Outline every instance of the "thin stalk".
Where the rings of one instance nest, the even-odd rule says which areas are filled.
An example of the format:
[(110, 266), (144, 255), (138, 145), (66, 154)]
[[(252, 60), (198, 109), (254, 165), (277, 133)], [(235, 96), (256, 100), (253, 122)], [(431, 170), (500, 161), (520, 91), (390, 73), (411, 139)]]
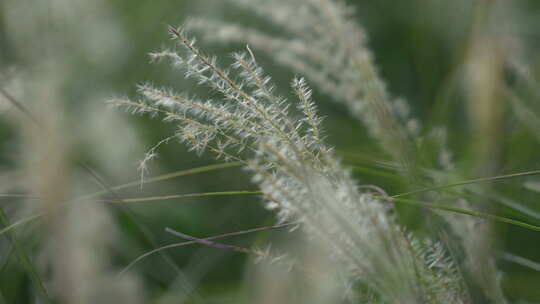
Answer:
[(170, 228), (166, 227), (165, 230), (166, 232), (186, 240), (192, 241), (199, 244), (224, 250), (245, 253), (250, 254), (253, 252), (249, 249), (233, 245), (229, 245), (213, 241), (198, 238), (182, 233)]
[[(167, 180), (179, 177), (203, 173), (221, 169), (236, 167), (243, 165), (241, 162), (228, 162), (226, 163), (216, 164), (189, 169), (177, 171), (145, 179), (144, 183), (149, 184)], [(135, 187), (141, 185), (141, 180), (131, 182), (116, 186), (110, 187), (110, 189), (115, 191)], [(93, 193), (80, 197), (75, 200), (78, 200), (95, 197), (111, 192), (108, 190), (104, 190), (97, 192)]]
[(2, 95), (14, 106), (21, 112), (29, 118), (35, 125), (39, 127), (43, 127), (43, 126), (36, 117), (32, 114), (30, 110), (20, 102), (11, 95), (4, 89), (0, 86), (0, 95)]
[(133, 203), (153, 201), (166, 200), (176, 199), (183, 198), (208, 197), (217, 196), (222, 196), (245, 195), (252, 195), (263, 194), (263, 191), (254, 191), (244, 190), (246, 191), (240, 190), (242, 191), (232, 191), (212, 192), (198, 193), (178, 194), (174, 195), (158, 196), (138, 198), (121, 199), (111, 200), (101, 200), (102, 202), (113, 203)]
[(502, 180), (519, 177), (529, 176), (536, 175), (540, 175), (540, 170), (534, 170), (528, 171), (504, 175), (466, 180), (454, 183), (450, 183), (445, 185), (433, 186), (402, 193), (391, 196), (391, 198), (396, 198), (424, 192), (435, 190), (440, 190), (453, 187), (471, 184), (476, 183), (488, 182), (492, 182)]
[[(146, 179), (145, 183), (154, 183), (171, 179), (178, 177), (214, 171), (215, 170), (236, 167), (244, 164), (238, 160), (234, 162), (231, 162), (205, 166), (184, 170), (177, 171), (161, 175)], [(74, 199), (73, 201), (76, 201), (90, 198), (94, 198), (111, 192), (111, 190), (115, 191), (138, 186), (142, 183), (139, 180), (128, 183), (111, 187), (107, 189), (82, 196)], [(0, 230), (0, 236), (25, 223), (33, 221), (44, 216), (44, 213), (40, 213), (24, 218), (1, 229)], [(28, 197), (32, 199), (39, 199), (39, 197)]]
[[(22, 219), (14, 223), (10, 224), (6, 224), (4, 225), (5, 227), (0, 230), (0, 236), (4, 234), (5, 233), (10, 233), (10, 231), (16, 227), (39, 218), (43, 216), (43, 214), (36, 214), (38, 215), (33, 215)], [(7, 223), (7, 219), (3, 222)], [(5, 215), (2, 216), (5, 218)]]
[[(286, 223), (277, 225), (260, 227), (251, 229), (218, 235), (200, 239), (198, 240), (205, 240), (207, 241), (220, 239), (229, 237), (242, 235), (257, 232), (268, 230), (278, 229), (300, 224), (296, 222), (291, 223)], [(123, 269), (119, 274), (120, 275), (125, 273), (137, 263), (143, 259), (155, 253), (157, 253), (163, 250), (179, 247), (195, 244), (198, 243), (195, 241), (185, 241), (187, 242), (175, 243), (171, 244), (160, 247), (145, 253), (141, 255), (134, 260)]]
[(368, 167), (354, 165), (354, 166), (351, 167), (354, 173), (355, 172), (361, 172), (366, 173), (372, 175), (383, 177), (393, 180), (399, 180), (401, 177), (396, 174), (391, 173), (384, 170), (370, 168)]

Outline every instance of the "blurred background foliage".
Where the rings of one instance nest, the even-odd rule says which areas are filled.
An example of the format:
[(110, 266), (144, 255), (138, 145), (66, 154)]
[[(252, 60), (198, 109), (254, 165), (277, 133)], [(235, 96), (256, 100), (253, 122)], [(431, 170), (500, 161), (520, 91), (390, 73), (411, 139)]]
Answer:
[[(170, 43), (166, 25), (182, 25), (189, 17), (200, 16), (235, 21), (268, 31), (278, 31), (249, 13), (218, 1), (48, 0), (3, 0), (0, 4), (0, 87), (4, 93), (0, 98), (0, 193), (34, 193), (35, 177), (48, 179), (35, 163), (36, 159), (53, 164), (52, 172), (63, 171), (65, 183), (57, 184), (64, 197), (75, 197), (139, 179), (138, 162), (153, 145), (170, 134), (173, 127), (156, 120), (131, 116), (108, 107), (104, 100), (117, 95), (135, 96), (135, 85), (148, 81), (202, 96), (209, 94), (163, 64), (149, 64), (148, 53)], [(471, 34), (475, 1), (414, 0), (406, 1), (359, 1), (348, 1), (356, 7), (358, 22), (365, 26), (376, 62), (391, 94), (406, 99), (423, 123), (448, 125), (450, 148), (458, 163), (470, 166), (471, 133), (462, 86), (462, 67)], [(273, 223), (273, 215), (262, 207), (255, 196), (195, 198), (106, 206), (116, 230), (109, 261), (114, 271), (119, 271), (140, 255), (162, 245), (179, 241), (162, 230), (168, 226), (199, 238)], [(138, 278), (143, 303), (237, 303), (249, 293), (244, 283), (250, 276), (245, 265), (249, 257), (208, 247), (193, 246), (171, 249), (149, 257), (132, 267)], [(393, 194), (406, 190), (398, 172), (381, 168), (377, 162), (390, 160), (343, 107), (324, 101), (329, 98), (315, 89), (315, 98), (325, 119), (328, 140), (342, 156), (346, 165), (352, 168), (360, 183), (378, 185)], [(104, 196), (113, 199), (214, 191), (255, 190), (247, 175), (238, 166), (123, 190)], [(537, 53), (540, 43), (540, 2), (533, 0), (509, 1), (508, 9), (500, 12), (500, 36), (510, 40), (534, 76), (540, 72), (540, 61)], [(538, 141), (532, 140), (540, 131), (515, 118), (506, 118), (501, 136), (500, 166), (494, 171), (499, 174), (539, 169)], [(12, 249), (13, 244), (3, 235), (0, 241), (0, 303), (34, 303), (35, 292), (30, 279)], [(493, 212), (538, 224), (540, 219), (529, 214), (540, 214), (539, 193), (523, 189), (524, 181), (534, 185), (536, 180), (517, 179), (497, 185), (497, 194), (530, 211), (527, 215), (500, 204), (491, 205)], [(540, 271), (501, 260), (504, 288), (510, 299), (540, 301)], [(217, 163), (210, 155), (196, 156), (180, 144), (173, 143), (160, 147), (158, 158), (151, 163), (150, 176)], [(497, 225), (498, 250), (540, 262), (540, 233), (506, 225)], [(51, 240), (42, 219), (16, 228), (15, 234), (39, 269), (42, 244)], [(290, 95), (288, 84), (294, 73), (255, 50), (260, 63), (277, 83), (281, 94)], [(0, 198), (0, 203), (11, 223), (35, 213), (32, 199)], [(269, 238), (291, 242), (295, 235), (267, 232), (235, 238), (229, 242), (248, 247), (267, 244)], [(537, 91), (521, 88), (519, 79), (509, 71), (505, 76), (528, 101), (533, 109), (539, 110)], [(201, 42), (207, 52), (225, 58), (243, 45), (218, 46)], [(403, 209), (403, 221), (414, 229), (426, 213), (422, 211)], [(20, 110), (6, 94), (22, 105), (31, 115)], [(53, 144), (36, 143), (36, 137)], [(41, 124), (34, 126), (33, 118)]]

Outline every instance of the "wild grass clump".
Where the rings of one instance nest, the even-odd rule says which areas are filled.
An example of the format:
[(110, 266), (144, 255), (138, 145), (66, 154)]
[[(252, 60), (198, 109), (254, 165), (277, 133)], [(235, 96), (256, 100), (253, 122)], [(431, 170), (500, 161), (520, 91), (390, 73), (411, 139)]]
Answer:
[(336, 272), (348, 278), (347, 284), (355, 287), (349, 289), (352, 299), (360, 288), (383, 303), (415, 303), (419, 301), (433, 303), (457, 303), (466, 301), (460, 275), (448, 255), (439, 244), (420, 241), (398, 224), (392, 210), (392, 205), (384, 191), (374, 187), (362, 187), (357, 185), (348, 170), (342, 167), (332, 148), (325, 143), (321, 122), (310, 89), (303, 78), (294, 78), (291, 85), (296, 99), (294, 103), (276, 94), (272, 81), (257, 63), (252, 50), (233, 54), (234, 63), (228, 68), (221, 68), (217, 58), (205, 55), (182, 30), (170, 27), (169, 32), (183, 52), (170, 49), (150, 54), (153, 60), (168, 59), (172, 66), (183, 71), (185, 76), (214, 91), (218, 97), (204, 101), (177, 94), (171, 90), (147, 84), (138, 87), (142, 100), (112, 99), (113, 104), (126, 108), (133, 113), (162, 117), (164, 121), (176, 124), (179, 130), (170, 138), (176, 138), (198, 153), (213, 151), (218, 159), (241, 161), (253, 175), (253, 180), (261, 188), (268, 209), (275, 210), (279, 221), (296, 220), (306, 234), (322, 244), (325, 251), (340, 264)]
[[(139, 114), (158, 116), (178, 127), (177, 131), (151, 149), (142, 165), (143, 170), (161, 144), (177, 139), (198, 154), (210, 151), (218, 158), (242, 163), (251, 173), (263, 194), (266, 208), (275, 211), (279, 222), (297, 222), (307, 238), (339, 266), (329, 276), (341, 282), (337, 293), (350, 300), (369, 303), (466, 303), (483, 300), (499, 303), (506, 303), (494, 252), (493, 225), (485, 218), (530, 227), (525, 223), (492, 215), (485, 198), (498, 200), (506, 207), (523, 212), (515, 203), (492, 194), (489, 186), (476, 185), (482, 178), (457, 183), (473, 176), (494, 176), (500, 159), (500, 144), (495, 135), (502, 121), (503, 92), (509, 89), (503, 78), (505, 64), (517, 62), (492, 32), (498, 6), (485, 2), (478, 3), (471, 14), (472, 22), (461, 66), (455, 74), (464, 76), (463, 95), (466, 101), (473, 143), (469, 153), (475, 165), (460, 164), (451, 150), (448, 126), (435, 119), (420, 123), (406, 100), (392, 96), (380, 75), (363, 29), (354, 19), (354, 9), (343, 1), (325, 0), (268, 1), (228, 0), (223, 4), (256, 15), (280, 34), (271, 33), (239, 23), (203, 18), (192, 19), (182, 28), (169, 28), (176, 46), (150, 55), (153, 61), (167, 60), (170, 65), (210, 92), (212, 99), (203, 100), (150, 84), (139, 85), (140, 100), (114, 99), (113, 103)], [(358, 184), (327, 141), (309, 83), (327, 99), (343, 104), (391, 160), (382, 165), (395, 171), (407, 192), (390, 196), (379, 186)], [(255, 58), (254, 52), (264, 52), (269, 58), (301, 75), (291, 81), (292, 97), (282, 97)], [(227, 44), (247, 44), (244, 52), (232, 54), (233, 64), (224, 69), (217, 57), (206, 55), (184, 31), (194, 31), (205, 41)], [(438, 209), (422, 223), (423, 228), (415, 232), (405, 227), (394, 207), (397, 202)], [(519, 117), (524, 117), (524, 103), (513, 97), (512, 105)], [(413, 195), (423, 201), (400, 198)], [(475, 215), (467, 217), (456, 213)]]

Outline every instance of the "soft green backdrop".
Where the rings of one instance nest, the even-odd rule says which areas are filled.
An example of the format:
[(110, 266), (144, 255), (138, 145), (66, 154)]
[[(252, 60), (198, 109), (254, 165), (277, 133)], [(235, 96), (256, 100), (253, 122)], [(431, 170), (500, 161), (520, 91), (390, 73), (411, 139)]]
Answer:
[[(211, 1), (144, 1), (122, 0), (100, 1), (34, 0), (3, 0), (0, 4), (0, 87), (9, 92), (39, 117), (47, 101), (24, 91), (54, 78), (56, 101), (62, 109), (63, 133), (69, 152), (68, 166), (76, 168), (78, 163), (87, 163), (111, 186), (138, 179), (137, 163), (148, 149), (173, 131), (174, 127), (146, 117), (132, 116), (107, 106), (104, 101), (111, 96), (135, 96), (135, 85), (148, 81), (204, 96), (204, 90), (187, 81), (165, 64), (149, 64), (147, 53), (171, 44), (166, 31), (167, 25), (180, 25), (191, 16), (206, 16), (236, 21), (270, 30), (268, 25), (260, 22), (252, 14)], [(463, 58), (470, 27), (471, 7), (464, 2), (419, 0), (403, 1), (388, 0), (366, 1), (348, 1), (357, 7), (358, 21), (365, 26), (376, 61), (392, 95), (404, 97), (410, 104), (414, 113), (426, 123), (433, 121), (449, 123), (451, 147), (458, 160), (467, 157), (469, 136), (463, 98), (456, 72)], [(262, 208), (255, 196), (228, 197), (198, 198), (143, 203), (122, 207), (109, 207), (121, 231), (113, 261), (120, 269), (145, 251), (177, 240), (163, 231), (166, 226), (200, 237), (241, 230), (272, 223), (272, 214)], [(246, 257), (239, 254), (194, 246), (168, 250), (168, 257), (154, 255), (137, 264), (134, 269), (141, 275), (149, 302), (176, 288), (181, 295), (184, 287), (175, 268), (183, 269), (196, 288), (188, 292), (194, 301), (201, 298), (222, 303), (243, 292), (241, 288), (245, 274)], [(380, 170), (372, 161), (385, 159), (357, 122), (350, 117), (345, 109), (324, 100), (330, 98), (315, 91), (325, 123), (329, 142), (341, 153), (354, 153), (354, 157), (343, 154), (347, 165), (362, 167), (356, 173), (361, 183), (376, 184), (393, 194), (403, 190), (398, 176)], [(177, 179), (119, 192), (122, 197), (131, 197), (231, 190), (255, 190), (247, 174), (237, 167)], [(511, 27), (503, 28), (511, 38), (520, 40), (531, 69), (537, 74), (540, 62), (536, 51), (540, 45), (540, 2), (518, 0), (513, 2), (514, 10), (501, 18), (509, 18)], [(538, 144), (531, 141), (532, 131), (510, 117), (508, 124), (509, 133), (504, 136), (503, 162), (497, 172), (504, 173), (531, 170), (540, 167)], [(0, 174), (17, 171), (21, 165), (19, 156), (26, 148), (16, 121), (28, 119), (6, 100), (0, 99)], [(9, 243), (0, 239), (0, 290), (6, 303), (31, 303), (31, 284), (9, 251)], [(149, 176), (216, 163), (211, 156), (198, 157), (178, 143), (162, 146), (157, 159), (150, 164)], [(540, 262), (540, 233), (498, 224), (499, 249)], [(505, 289), (509, 296), (540, 301), (540, 273), (524, 267), (503, 262)], [(522, 179), (499, 187), (507, 197), (538, 212), (539, 193), (521, 190)], [(288, 84), (294, 72), (276, 65), (270, 58), (255, 51), (261, 64), (279, 85), (281, 94), (290, 94)], [(267, 233), (234, 238), (235, 244), (246, 246), (265, 243)], [(201, 42), (207, 52), (227, 58), (228, 54), (242, 45), (222, 47)], [(24, 246), (31, 252), (39, 251), (39, 235), (32, 237), (22, 232)], [(414, 228), (423, 213), (404, 209), (404, 221)], [(9, 214), (15, 216), (19, 201), (0, 199)], [(529, 221), (535, 220), (496, 206), (495, 211)], [(87, 182), (83, 194), (101, 190), (97, 183)], [(150, 242), (141, 229), (147, 230), (154, 243)]]

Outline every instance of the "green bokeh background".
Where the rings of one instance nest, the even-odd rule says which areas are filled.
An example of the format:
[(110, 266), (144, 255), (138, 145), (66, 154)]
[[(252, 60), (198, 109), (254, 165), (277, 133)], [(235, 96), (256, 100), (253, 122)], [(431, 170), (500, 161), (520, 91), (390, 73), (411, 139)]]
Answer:
[[(136, 96), (136, 85), (148, 81), (200, 96), (208, 96), (207, 92), (164, 64), (150, 64), (148, 53), (171, 44), (166, 31), (167, 25), (180, 25), (193, 15), (232, 20), (269, 31), (274, 30), (251, 13), (212, 1), (152, 1), (110, 0), (94, 7), (90, 4), (74, 18), (62, 18), (62, 1), (44, 0), (38, 5), (32, 0), (3, 0), (0, 5), (0, 87), (11, 90), (10, 84), (20, 71), (29, 70), (58, 53), (64, 66), (58, 93), (64, 112), (66, 142), (69, 142), (69, 163), (74, 169), (77, 162), (87, 163), (111, 186), (138, 179), (137, 162), (150, 147), (173, 132), (175, 127), (146, 117), (134, 116), (107, 107), (105, 100), (112, 96)], [(432, 121), (448, 124), (450, 145), (459, 163), (467, 164), (470, 137), (460, 81), (455, 75), (462, 61), (471, 25), (472, 5), (423, 0), (397, 1), (393, 0), (359, 1), (348, 1), (357, 8), (357, 21), (365, 27), (377, 66), (392, 95), (406, 98), (414, 114), (425, 123)], [(246, 229), (272, 223), (273, 215), (264, 209), (255, 196), (197, 198), (147, 203), (109, 208), (121, 232), (113, 262), (119, 267), (125, 266), (140, 254), (177, 240), (163, 231), (166, 226), (201, 237)], [(141, 276), (150, 303), (166, 291), (177, 288), (181, 292), (183, 287), (177, 281), (177, 267), (186, 271), (186, 275), (197, 282), (188, 302), (198, 303), (199, 298), (218, 303), (233, 302), (246, 291), (242, 289), (247, 257), (239, 254), (194, 246), (168, 250), (169, 260), (155, 254), (134, 267)], [(362, 127), (350, 116), (345, 108), (327, 100), (332, 98), (314, 89), (315, 97), (325, 121), (328, 141), (340, 153), (356, 153), (368, 161), (344, 157), (346, 165), (376, 170), (370, 160), (388, 160)], [(247, 173), (237, 167), (178, 179), (120, 192), (123, 197), (131, 197), (200, 192), (255, 189)], [(500, 174), (540, 168), (538, 144), (531, 140), (533, 132), (514, 118), (507, 118), (508, 134), (504, 134)], [(536, 51), (540, 45), (540, 1), (513, 1), (514, 12), (508, 14), (510, 36), (523, 41), (525, 55), (533, 72), (538, 74), (540, 65)], [(17, 155), (25, 148), (21, 133), (11, 121), (26, 118), (13, 107), (0, 107), (0, 173), (16, 170), (20, 164)], [(8, 242), (1, 238), (0, 262), (7, 265), (0, 269), (0, 290), (6, 303), (28, 303), (32, 301), (30, 282), (13, 257), (7, 255)], [(512, 263), (501, 262), (505, 290), (510, 298), (540, 301), (540, 273)], [(216, 163), (210, 155), (196, 156), (179, 143), (172, 143), (159, 149), (159, 158), (151, 163), (149, 175), (154, 175)], [(540, 262), (540, 233), (507, 225), (496, 225), (499, 249)], [(122, 41), (117, 44), (96, 40), (104, 45), (89, 49), (80, 44), (96, 22), (110, 20)], [(288, 84), (295, 73), (278, 65), (262, 52), (254, 50), (261, 64), (278, 85), (281, 94), (290, 95)], [(538, 212), (539, 193), (522, 191), (522, 179), (496, 186), (506, 196)], [(392, 194), (405, 190), (401, 180), (364, 171), (354, 171), (360, 183), (379, 185)], [(294, 236), (273, 232), (234, 238), (235, 244), (248, 247), (257, 244), (265, 245), (269, 237), (286, 239)], [(200, 45), (208, 53), (217, 55), (229, 62), (228, 53), (244, 47), (240, 45), (218, 46), (201, 41)], [(415, 230), (424, 213), (403, 208), (403, 221)], [(38, 251), (40, 235), (28, 236), (22, 230), (24, 245), (30, 252)], [(500, 206), (493, 206), (495, 212), (538, 224), (538, 220), (514, 213)], [(113, 162), (105, 162), (97, 153), (107, 154), (116, 152)], [(42, 100), (19, 100), (30, 109)], [(17, 202), (0, 201), (9, 213)], [(87, 193), (100, 190), (100, 185), (88, 183)], [(120, 125), (102, 126), (116, 119), (126, 122)], [(91, 111), (110, 112), (107, 120)], [(108, 139), (100, 143), (99, 133)], [(153, 237), (150, 243), (143, 230)], [(88, 135), (93, 127), (98, 135)], [(39, 18), (40, 26), (30, 21)], [(66, 9), (66, 15), (75, 13)], [(12, 95), (19, 96), (15, 88)], [(123, 139), (131, 143), (128, 148)]]

